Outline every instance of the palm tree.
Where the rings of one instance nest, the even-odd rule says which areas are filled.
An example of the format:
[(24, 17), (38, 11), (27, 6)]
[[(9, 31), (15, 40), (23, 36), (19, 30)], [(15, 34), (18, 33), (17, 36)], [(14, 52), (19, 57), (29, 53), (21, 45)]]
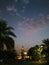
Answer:
[(45, 43), (45, 44), (48, 48), (49, 44), (49, 39), (47, 39), (49, 38), (45, 39), (44, 38), (43, 43)]
[(13, 32), (12, 33), (13, 27), (8, 26), (6, 21), (4, 20), (0, 20), (0, 50), (4, 50), (4, 46), (5, 44), (8, 50), (14, 49), (14, 42), (13, 37), (17, 37), (16, 36)]
[(49, 39), (47, 38), (48, 39), (44, 39), (43, 42), (45, 45), (46, 46), (44, 50), (43, 48), (43, 53), (44, 51), (46, 55), (46, 59), (49, 64)]

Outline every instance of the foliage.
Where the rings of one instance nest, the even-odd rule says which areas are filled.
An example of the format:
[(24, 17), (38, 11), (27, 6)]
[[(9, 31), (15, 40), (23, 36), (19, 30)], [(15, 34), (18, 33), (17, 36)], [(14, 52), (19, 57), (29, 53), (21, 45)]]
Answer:
[(6, 45), (7, 49), (11, 49), (14, 48), (14, 41), (12, 37), (12, 36), (15, 37), (17, 36), (12, 32), (13, 28), (13, 27), (8, 26), (6, 21), (4, 20), (0, 20), (0, 50), (4, 50), (4, 45)]
[(49, 39), (48, 38), (43, 40), (42, 40), (45, 45), (45, 48), (43, 49), (43, 53), (46, 54), (46, 59), (49, 64)]
[[(15, 57), (15, 53), (13, 52), (14, 48), (14, 41), (13, 37), (17, 37), (16, 36), (13, 32), (12, 29), (13, 31), (13, 27), (8, 26), (7, 22), (4, 20), (0, 20), (0, 59), (5, 59), (3, 60), (11, 58), (12, 59), (16, 58)], [(4, 49), (6, 45), (6, 52)]]
[(42, 48), (40, 46), (36, 45), (36, 46), (29, 49), (28, 54), (28, 55), (32, 57), (32, 60), (36, 60), (34, 61), (40, 60), (41, 56), (41, 54)]
[(22, 61), (18, 60), (16, 62), (4, 63), (0, 63), (0, 65), (49, 65), (49, 64), (45, 63), (44, 63), (40, 62), (42, 63), (30, 61), (29, 62), (27, 61), (20, 60)]
[(12, 60), (13, 59), (14, 60), (17, 56), (16, 51), (5, 51), (7, 50), (3, 51), (3, 59), (6, 60)]

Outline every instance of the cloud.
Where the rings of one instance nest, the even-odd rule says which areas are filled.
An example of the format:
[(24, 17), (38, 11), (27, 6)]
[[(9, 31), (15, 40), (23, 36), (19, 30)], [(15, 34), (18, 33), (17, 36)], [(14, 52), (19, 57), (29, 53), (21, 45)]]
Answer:
[[(20, 0), (19, 1), (21, 1), (21, 4), (23, 2), (25, 4), (29, 4), (30, 2), (30, 0)], [(17, 1), (19, 0), (14, 0), (15, 2), (19, 2)]]
[[(26, 18), (21, 15), (20, 14), (19, 12), (18, 14), (18, 9), (14, 8), (16, 7), (12, 5), (8, 5), (7, 7), (6, 5), (6, 11), (8, 11), (10, 15), (15, 16), (15, 15), (21, 17), (23, 19), (24, 19)], [(20, 10), (21, 14), (23, 12), (24, 12), (25, 7), (24, 5), (22, 10)]]
[(1, 13), (1, 9), (0, 11)]
[(26, 18), (21, 15), (21, 14), (16, 11), (17, 12), (10, 12), (9, 14), (13, 16), (17, 16), (23, 19), (24, 19)]
[(16, 2), (19, 0), (14, 0)]
[(0, 14), (1, 16), (2, 12), (0, 9)]
[(3, 14), (2, 10), (0, 10), (0, 19), (1, 19)]
[(22, 0), (23, 3), (28, 4), (31, 2), (28, 0)]
[(23, 9), (19, 12), (23, 13), (25, 10)]
[(25, 31), (29, 33), (35, 31), (33, 30), (38, 30), (43, 29), (45, 25), (49, 24), (49, 15), (45, 15), (47, 16), (41, 16), (43, 17), (36, 19), (38, 18), (26, 18), (21, 22), (19, 23), (17, 27), (18, 27), (18, 29), (24, 32)]
[(16, 11), (16, 16), (17, 16), (23, 19), (24, 20), (26, 18), (24, 17), (20, 14), (17, 12)]
[(13, 6), (9, 5), (6, 7), (7, 12), (8, 11), (16, 11), (16, 10), (15, 6), (11, 5)]
[(20, 11), (22, 14), (24, 12), (26, 7), (24, 5)]

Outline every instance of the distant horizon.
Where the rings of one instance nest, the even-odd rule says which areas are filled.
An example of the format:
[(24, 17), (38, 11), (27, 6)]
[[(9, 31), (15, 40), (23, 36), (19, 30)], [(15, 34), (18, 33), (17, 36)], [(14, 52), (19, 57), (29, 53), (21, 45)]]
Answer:
[[(30, 44), (29, 48), (28, 45), (26, 46), (22, 44), (22, 46), (19, 46), (19, 44), (16, 48), (15, 46), (15, 49), (18, 55), (20, 55), (22, 47), (23, 46), (25, 51), (28, 52), (28, 50), (32, 47), (34, 47), (37, 45), (45, 44), (42, 42), (42, 39), (40, 42), (36, 42), (36, 44), (34, 46), (32, 43), (32, 46)], [(44, 38), (43, 40), (46, 39), (48, 38)], [(39, 44), (39, 43), (40, 43), (41, 44)], [(20, 48), (19, 49), (19, 47), (20, 47)]]

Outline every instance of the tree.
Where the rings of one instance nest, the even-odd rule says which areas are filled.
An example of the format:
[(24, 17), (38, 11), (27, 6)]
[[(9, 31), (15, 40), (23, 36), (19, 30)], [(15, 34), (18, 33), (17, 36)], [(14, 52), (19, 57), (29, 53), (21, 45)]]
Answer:
[(41, 57), (41, 53), (42, 49), (39, 45), (34, 46), (36, 47), (31, 47), (28, 52), (28, 55), (31, 56), (32, 60), (39, 61)]
[(3, 59), (6, 60), (12, 60), (12, 61), (17, 59), (17, 54), (15, 50), (11, 51), (7, 50), (4, 50), (3, 53)]
[[(16, 35), (12, 31), (13, 30), (13, 27), (11, 27), (7, 25), (7, 22), (5, 20), (0, 20), (0, 50), (4, 50), (4, 45), (6, 45), (7, 48), (8, 50), (14, 49), (14, 40), (13, 40), (13, 37), (16, 37)], [(12, 36), (14, 36), (12, 37)]]
[(47, 54), (46, 55), (46, 59), (49, 64), (49, 39), (48, 38), (41, 41), (45, 44), (46, 47), (43, 49), (43, 53)]
[[(9, 55), (7, 55), (7, 52), (9, 54), (10, 53), (13, 56), (10, 52), (13, 52), (14, 49), (14, 40), (13, 37), (16, 37), (16, 35), (13, 32), (12, 30), (14, 30), (13, 27), (8, 26), (7, 22), (5, 20), (0, 20), (0, 59), (4, 59), (6, 56), (7, 55), (7, 58)], [(7, 49), (6, 49), (7, 51), (6, 52), (4, 50), (5, 45)], [(9, 52), (8, 52), (9, 51)]]
[(27, 55), (30, 56), (31, 59), (34, 60), (34, 47), (31, 47), (28, 51)]

